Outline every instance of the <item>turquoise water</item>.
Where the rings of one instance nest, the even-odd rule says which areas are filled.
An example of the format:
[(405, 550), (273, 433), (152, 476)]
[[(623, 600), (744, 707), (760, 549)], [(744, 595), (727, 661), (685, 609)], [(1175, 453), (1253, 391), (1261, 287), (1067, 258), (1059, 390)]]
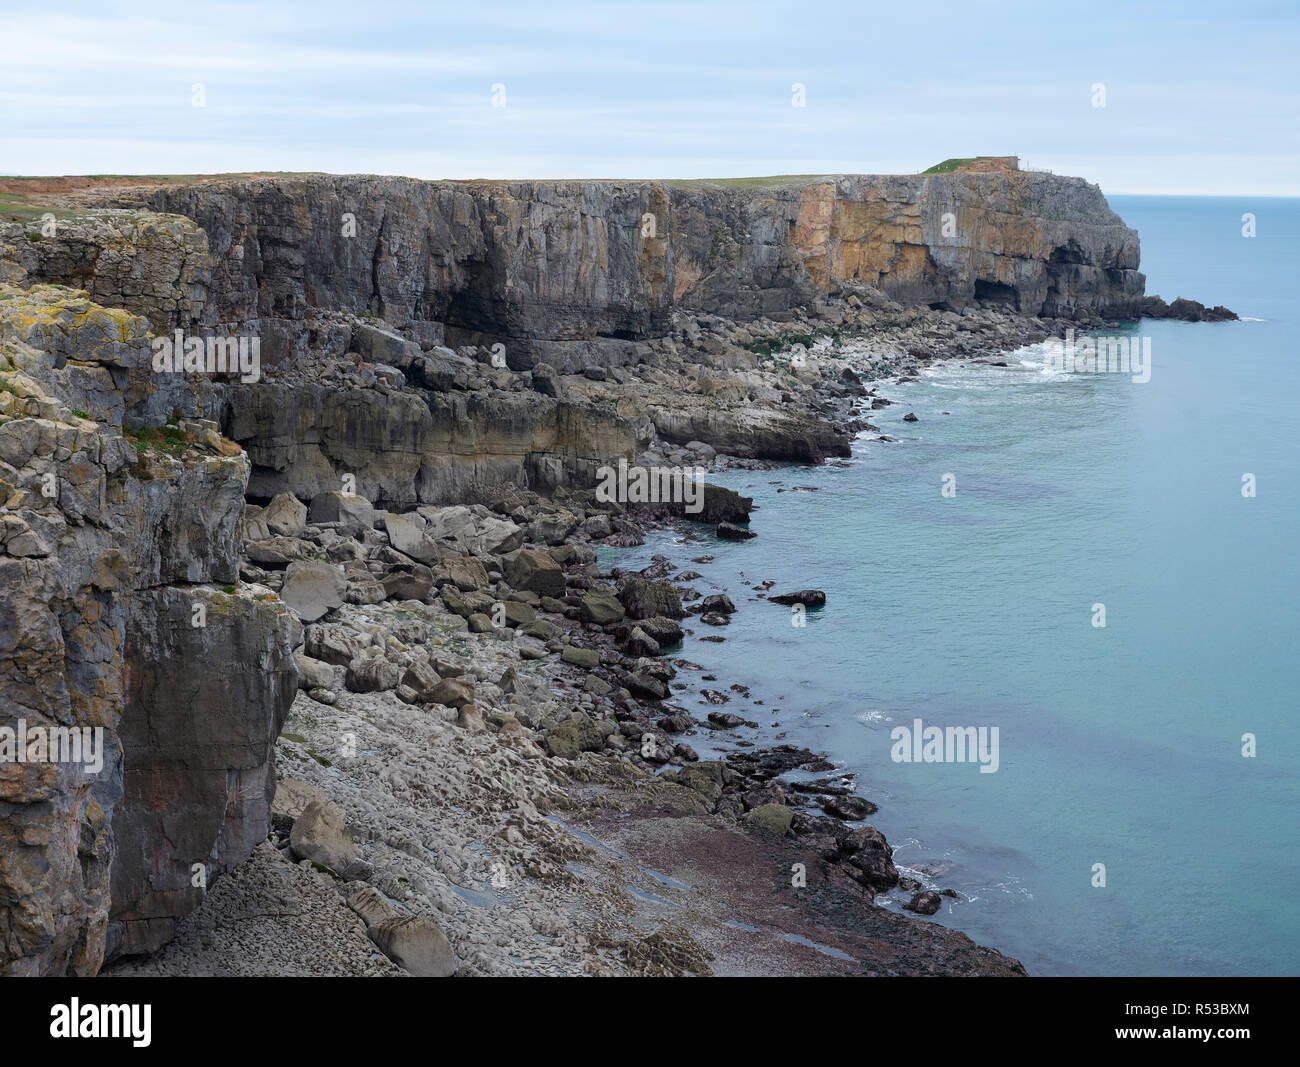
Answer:
[[(723, 645), (688, 639), (684, 655), (716, 671), (721, 687), (744, 682), (762, 706), (736, 695), (728, 709), (762, 722), (763, 732), (830, 753), (881, 807), (871, 821), (890, 838), (899, 866), (964, 896), (933, 918), (1017, 957), (1035, 974), (1224, 975), (1300, 973), (1300, 835), (1297, 814), (1300, 540), (1300, 353), (1296, 341), (1300, 200), (1114, 197), (1111, 205), (1141, 233), (1148, 291), (1224, 304), (1258, 321), (1207, 325), (1146, 321), (1132, 329), (1152, 340), (1153, 373), (1144, 385), (1116, 374), (1064, 375), (1045, 372), (1034, 349), (1009, 358), (1009, 368), (948, 365), (882, 391), (898, 403), (872, 417), (898, 444), (859, 441), (852, 460), (837, 466), (725, 474), (716, 479), (755, 497), (754, 542), (676, 541), (667, 533), (619, 558), (625, 564), (664, 551), (677, 561), (712, 552), (697, 588), (727, 587), (740, 608), (725, 634)], [(928, 725), (999, 727), (999, 771), (982, 775), (974, 763), (894, 763), (889, 730), (916, 718)], [(742, 583), (768, 579), (781, 588), (826, 589), (829, 603), (796, 629), (789, 610), (754, 598)], [(1257, 214), (1258, 237), (1239, 235), (1244, 211)], [(1245, 732), (1258, 737), (1255, 759), (1240, 754)], [(1258, 479), (1254, 500), (1240, 493), (1247, 471)], [(1093, 604), (1106, 605), (1106, 628), (1093, 627)], [(940, 494), (945, 473), (956, 477), (956, 497)], [(1106, 865), (1106, 887), (1092, 886), (1097, 863)], [(679, 696), (701, 718), (706, 710), (686, 691)]]

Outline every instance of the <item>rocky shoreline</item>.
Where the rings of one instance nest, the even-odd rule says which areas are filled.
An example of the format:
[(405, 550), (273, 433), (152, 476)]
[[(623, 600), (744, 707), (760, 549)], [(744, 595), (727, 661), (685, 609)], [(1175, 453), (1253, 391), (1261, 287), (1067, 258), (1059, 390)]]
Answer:
[[(902, 889), (919, 916), (938, 910), (940, 895), (898, 875), (887, 840), (867, 822), (876, 809), (820, 754), (787, 745), (743, 748), (722, 759), (700, 761), (690, 739), (757, 726), (719, 707), (700, 720), (672, 697), (673, 678), (702, 668), (684, 656), (692, 640), (708, 640), (737, 608), (725, 592), (703, 595), (690, 585), (699, 572), (659, 556), (643, 570), (599, 572), (594, 547), (637, 545), (653, 526), (693, 524), (676, 505), (629, 507), (563, 488), (548, 497), (513, 489), (489, 503), (382, 512), (361, 497), (329, 492), (305, 504), (287, 494), (244, 508), (245, 582), (254, 597), (276, 593), (305, 624), (296, 656), (300, 689), (276, 748), (282, 780), (272, 810), (274, 833), (244, 872), (178, 926), (176, 940), (148, 959), (121, 961), (107, 974), (390, 974), (377, 952), (384, 922), (411, 921), (406, 939), (427, 938), (420, 963), (399, 946), (387, 952), (413, 973), (500, 974), (1018, 974), (1023, 967), (959, 933), (873, 906), (876, 893)], [(970, 352), (973, 337), (987, 355), (1046, 337), (1045, 323), (1001, 320), (963, 335), (937, 316), (924, 354), (911, 339), (880, 350), (855, 342), (850, 358), (810, 356), (824, 382), (844, 383), (833, 423), (846, 434), (867, 428), (871, 409), (884, 403), (876, 373), (906, 379), (928, 359)], [(718, 454), (699, 442), (677, 449), (662, 443), (636, 457), (641, 464), (771, 465)], [(749, 500), (711, 486), (697, 520), (749, 531)], [(772, 591), (769, 600), (817, 607), (825, 593)], [(285, 922), (266, 922), (264, 894), (275, 894)], [(250, 955), (243, 929), (252, 920), (266, 944)], [(317, 963), (301, 957), (303, 938), (322, 942)], [(312, 802), (312, 834), (294, 832)], [(803, 346), (785, 357), (809, 365)], [(521, 949), (541, 934), (546, 948)]]
[[(830, 974), (1023, 973), (1020, 966), (954, 932), (872, 906), (873, 896), (900, 884), (888, 843), (864, 821), (875, 809), (838, 777), (791, 785), (781, 777), (799, 769), (825, 776), (835, 768), (816, 753), (789, 746), (746, 750), (722, 760), (700, 761), (688, 740), (695, 734), (747, 725), (720, 710), (701, 722), (668, 696), (668, 682), (691, 661), (661, 654), (680, 642), (683, 625), (734, 609), (724, 594), (680, 600), (662, 559), (643, 572), (599, 576), (582, 539), (546, 549), (518, 548), (500, 555), (449, 555), (435, 567), (443, 584), (436, 596), (363, 603), (369, 578), (347, 582), (343, 601), (305, 629), (297, 660), (301, 687), (276, 746), (280, 781), (272, 809), (272, 839), (177, 927), (175, 940), (147, 959), (119, 961), (107, 974), (384, 974), (396, 963), (413, 974)], [(459, 540), (505, 533), (498, 513), (451, 507), (431, 513), (444, 524), (463, 519)], [(279, 594), (291, 608), (313, 613), (286, 567)], [(279, 535), (339, 546), (326, 522)], [(937, 894), (917, 892), (913, 907), (923, 915), (935, 910)], [(493, 584), (467, 589), (478, 576), (473, 560)]]
[[(1024, 973), (1019, 964), (944, 927), (873, 905), (875, 894), (901, 885), (887, 841), (866, 823), (872, 811), (817, 753), (777, 747), (700, 760), (691, 738), (748, 728), (722, 707), (701, 721), (673, 700), (674, 680), (735, 609), (726, 594), (693, 591), (689, 561), (656, 560), (641, 572), (600, 571), (597, 548), (637, 546), (653, 523), (697, 521), (724, 539), (757, 535), (745, 497), (707, 486), (698, 504), (597, 492), (612, 464), (680, 473), (841, 457), (888, 400), (881, 383), (907, 379), (933, 358), (983, 358), (1138, 312), (1137, 238), (1081, 180), (1015, 172), (918, 176), (842, 176), (742, 189), (687, 183), (427, 183), (368, 177), (252, 178), (179, 185), (61, 188), (48, 221), (0, 223), (0, 703), (4, 720), (104, 732), (105, 768), (35, 761), (0, 765), (0, 974), (443, 974)], [(215, 350), (261, 353), (257, 365), (203, 367)], [(934, 893), (916, 892), (915, 912), (933, 913)], [(195, 359), (159, 363), (160, 344)]]

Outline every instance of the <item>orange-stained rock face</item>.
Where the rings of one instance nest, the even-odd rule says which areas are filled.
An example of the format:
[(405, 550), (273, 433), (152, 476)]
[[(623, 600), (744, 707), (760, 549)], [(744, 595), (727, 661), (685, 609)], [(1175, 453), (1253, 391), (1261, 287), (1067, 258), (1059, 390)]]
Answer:
[[(906, 306), (933, 305), (958, 308), (982, 302), (992, 285), (1010, 288), (998, 296), (1027, 314), (1071, 314), (1079, 308), (1120, 316), (1134, 314), (1143, 289), (1136, 234), (1109, 210), (1098, 189), (1080, 180), (1018, 171), (998, 162), (968, 173), (922, 176), (854, 176), (796, 181), (757, 190), (701, 186), (676, 193), (677, 217), (687, 223), (676, 230), (676, 272), (693, 276), (690, 285), (677, 285), (677, 301), (740, 320), (804, 306), (844, 282), (874, 286)], [(725, 245), (729, 254), (719, 266), (715, 250)], [(712, 227), (692, 222), (698, 218), (713, 220)], [(696, 235), (709, 230), (708, 246)], [(718, 221), (727, 228), (719, 239)]]

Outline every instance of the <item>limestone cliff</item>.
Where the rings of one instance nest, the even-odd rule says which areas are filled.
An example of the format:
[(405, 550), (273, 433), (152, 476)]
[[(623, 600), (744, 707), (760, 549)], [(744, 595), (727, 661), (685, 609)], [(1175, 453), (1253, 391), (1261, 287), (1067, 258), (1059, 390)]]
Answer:
[[(1024, 314), (1070, 317), (1080, 309), (1115, 317), (1136, 316), (1143, 292), (1137, 235), (1111, 211), (1099, 189), (1081, 179), (1034, 172), (1006, 171), (908, 176), (842, 176), (734, 184), (615, 181), (549, 182), (432, 182), (369, 176), (274, 178), (131, 190), (108, 200), (192, 218), (206, 234), (211, 265), (207, 291), (190, 309), (205, 321), (301, 320), (311, 307), (368, 312), (398, 326), (416, 322), (442, 322), (457, 340), (517, 342), (511, 365), (524, 366), (535, 342), (660, 337), (673, 307), (708, 311), (739, 320), (785, 315), (808, 306), (846, 282), (872, 285), (906, 306), (1007, 305)], [(173, 252), (183, 286), (187, 256)]]
[[(750, 355), (735, 348), (695, 357), (658, 384), (658, 398), (614, 403), (546, 385), (550, 374), (628, 377), (623, 373), (674, 350), (672, 340), (698, 314), (769, 324), (827, 316), (827, 305), (856, 294), (925, 309), (1001, 309), (1029, 316), (1133, 316), (1143, 296), (1136, 235), (1110, 211), (1098, 189), (1080, 179), (1002, 169), (986, 173), (705, 182), (432, 182), (372, 176), (269, 177), (93, 192), (87, 199), (117, 210), (88, 214), (47, 239), (14, 241), (21, 267), (33, 278), (86, 288), (96, 300), (147, 316), (157, 332), (180, 329), (258, 335), (264, 368), (287, 388), (219, 386), (197, 395), (159, 384), (147, 414), (153, 418), (179, 410), (213, 419), (250, 454), (254, 495), (331, 490), (348, 474), (379, 504), (439, 503), (465, 499), (475, 487), (507, 481), (542, 489), (577, 480), (608, 457), (631, 455), (654, 434), (681, 445), (696, 438), (748, 457), (812, 461), (848, 448), (830, 427), (781, 407), (753, 405), (763, 390), (735, 386), (734, 372), (754, 369)], [(327, 376), (319, 360), (347, 354), (398, 370), (417, 392), (385, 399)], [(514, 372), (539, 371), (532, 385), (462, 362), (444, 344), (488, 347)]]
[(147, 322), (121, 310), (102, 308), (80, 293), (55, 286), (0, 287), (0, 728), (101, 730), (103, 765), (45, 759), (0, 762), (0, 974), (94, 974), (117, 949), (147, 950), (167, 939), (172, 922), (202, 900), (201, 883), (242, 860), (264, 834), (273, 778), (272, 743), (296, 687), (288, 616), (274, 601), (224, 594), (217, 586), (236, 579), (241, 552), (234, 535), (249, 469), (246, 457), (210, 433), (206, 444), (176, 427), (144, 437), (122, 427), (150, 403), (139, 377), (149, 357)]

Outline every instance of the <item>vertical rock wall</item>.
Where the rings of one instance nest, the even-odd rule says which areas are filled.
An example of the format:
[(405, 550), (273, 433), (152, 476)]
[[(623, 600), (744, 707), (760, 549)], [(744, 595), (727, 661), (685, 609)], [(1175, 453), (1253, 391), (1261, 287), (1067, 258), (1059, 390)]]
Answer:
[[(236, 448), (166, 447), (179, 430), (153, 443), (122, 432), (122, 419), (148, 400), (148, 322), (120, 310), (99, 307), (83, 293), (55, 286), (0, 286), (0, 729), (97, 729), (102, 739), (102, 768), (31, 751), (32, 762), (0, 761), (0, 974), (94, 974), (115, 947), (150, 948), (200, 896), (175, 890), (198, 862), (217, 872), (243, 859), (266, 830), (271, 748), (295, 686), (288, 615), (280, 608), (213, 588), (236, 579), (241, 549), (235, 535), (250, 465)], [(193, 604), (209, 605), (204, 627), (193, 627)]]

